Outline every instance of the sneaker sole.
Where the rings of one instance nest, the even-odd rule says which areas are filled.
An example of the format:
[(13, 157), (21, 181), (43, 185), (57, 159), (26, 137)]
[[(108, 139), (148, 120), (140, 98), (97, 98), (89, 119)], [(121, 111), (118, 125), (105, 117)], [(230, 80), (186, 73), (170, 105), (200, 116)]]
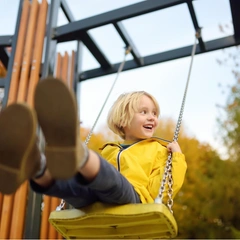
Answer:
[(46, 142), (45, 152), (47, 160), (47, 166), (53, 178), (58, 179), (67, 179), (73, 176), (77, 172), (78, 156), (78, 129), (77, 104), (74, 95), (62, 81), (54, 78), (48, 78), (41, 81), (36, 88), (34, 102), (38, 120), (44, 135)]
[(35, 163), (29, 159), (32, 155), (32, 150), (36, 140), (36, 129), (37, 125), (36, 121), (36, 117), (34, 113), (27, 105), (23, 104), (12, 104), (0, 113), (0, 191), (4, 194), (10, 194), (14, 193), (23, 182), (31, 177), (33, 173), (33, 167), (35, 170)]

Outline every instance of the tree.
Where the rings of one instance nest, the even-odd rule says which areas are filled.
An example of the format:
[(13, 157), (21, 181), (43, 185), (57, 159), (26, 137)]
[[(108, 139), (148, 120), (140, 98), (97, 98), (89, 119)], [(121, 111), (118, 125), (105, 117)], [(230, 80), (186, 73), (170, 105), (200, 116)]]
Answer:
[[(225, 90), (227, 89), (228, 98), (225, 106), (220, 106), (223, 111), (221, 115), (217, 119), (219, 126), (220, 133), (222, 137), (224, 145), (227, 147), (229, 157), (231, 160), (240, 162), (240, 133), (239, 135), (240, 129), (240, 67), (239, 63), (240, 53), (240, 46), (236, 46), (235, 50), (222, 50), (225, 56), (222, 61), (218, 59), (217, 62), (222, 66), (226, 67), (230, 67), (233, 75), (234, 75), (235, 81), (232, 85), (227, 87), (220, 85)], [(220, 26), (220, 30), (225, 33), (228, 29), (228, 25)]]
[(224, 145), (227, 147), (229, 156), (232, 160), (236, 161), (236, 160), (240, 161), (240, 133), (239, 135), (240, 129), (240, 77), (239, 73), (234, 72), (235, 76), (236, 76), (236, 80), (235, 84), (233, 84), (229, 90), (229, 94), (226, 106), (223, 107), (224, 115), (221, 115), (218, 119), (219, 128), (221, 133)]

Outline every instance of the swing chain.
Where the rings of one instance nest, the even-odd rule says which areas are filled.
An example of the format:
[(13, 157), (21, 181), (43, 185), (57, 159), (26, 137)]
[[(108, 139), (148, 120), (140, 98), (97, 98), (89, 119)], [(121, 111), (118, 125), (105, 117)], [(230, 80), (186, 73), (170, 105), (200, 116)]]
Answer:
[(165, 166), (163, 178), (161, 183), (159, 196), (156, 200), (155, 202), (160, 203), (162, 203), (163, 195), (163, 193), (165, 189), (166, 183), (168, 184), (168, 198), (167, 205), (171, 213), (173, 214), (172, 208), (173, 204), (173, 197), (172, 199), (173, 192), (172, 185), (173, 187), (172, 169), (172, 155), (173, 154), (169, 153), (168, 158), (166, 164), (166, 168)]
[[(160, 203), (164, 202), (163, 201), (163, 194), (165, 190), (166, 182), (168, 185), (168, 190), (167, 195), (168, 193), (168, 198), (167, 205), (171, 213), (173, 214), (172, 205), (173, 207), (173, 190), (172, 165), (172, 153), (169, 153), (168, 157), (164, 171), (163, 178), (161, 183), (159, 195), (155, 202)], [(178, 139), (179, 134), (182, 121), (183, 114), (186, 98), (189, 83), (192, 66), (194, 57), (196, 51), (197, 39), (201, 37), (201, 29), (198, 29), (198, 30), (195, 35), (195, 41), (192, 50), (191, 57), (191, 61), (186, 84), (183, 98), (180, 111), (179, 116), (174, 134), (173, 141), (177, 141)]]
[[(131, 46), (126, 46), (125, 49), (124, 58), (120, 65), (119, 66), (116, 77), (107, 96), (103, 105), (92, 127), (84, 142), (86, 145), (87, 146), (89, 142), (94, 130), (96, 125), (105, 106), (112, 91), (116, 83), (120, 73), (121, 73), (125, 64), (126, 60), (126, 56), (130, 53), (132, 49)], [(56, 211), (60, 211), (64, 208), (65, 204), (65, 202), (62, 198), (59, 206), (57, 206)]]
[[(173, 141), (177, 141), (178, 139), (179, 134), (182, 121), (183, 115), (184, 107), (182, 104), (181, 108), (178, 121), (177, 120), (176, 128), (174, 134)], [(186, 93), (185, 95), (184, 93), (183, 102), (185, 102), (186, 97)]]
[(61, 203), (60, 204), (56, 209), (56, 211), (60, 211), (63, 210), (63, 209), (65, 205), (65, 201), (62, 199), (61, 198)]
[(132, 48), (130, 46), (126, 46), (128, 47), (125, 47), (124, 59), (123, 60), (119, 66), (116, 77), (107, 96), (103, 105), (93, 125), (87, 137), (86, 136), (85, 144), (88, 145), (88, 141), (89, 142), (94, 130), (97, 123), (107, 102), (110, 95), (116, 83), (120, 73), (121, 73), (125, 64), (126, 60), (126, 56), (131, 52)]

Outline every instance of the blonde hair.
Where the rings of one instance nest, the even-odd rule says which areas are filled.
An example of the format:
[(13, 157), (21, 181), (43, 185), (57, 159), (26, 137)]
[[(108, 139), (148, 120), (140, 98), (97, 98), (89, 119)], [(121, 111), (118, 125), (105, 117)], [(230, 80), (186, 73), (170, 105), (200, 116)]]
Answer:
[(159, 104), (158, 103), (154, 97), (150, 94), (144, 91), (135, 91), (133, 92), (132, 92), (121, 94), (112, 106), (108, 114), (107, 121), (108, 126), (114, 133), (118, 135), (122, 138), (125, 139), (125, 134), (123, 128), (124, 127), (128, 126), (129, 127), (133, 118), (134, 114), (138, 111), (138, 107), (140, 99), (144, 95), (150, 98), (153, 102), (156, 107), (157, 116), (159, 116), (160, 112)]

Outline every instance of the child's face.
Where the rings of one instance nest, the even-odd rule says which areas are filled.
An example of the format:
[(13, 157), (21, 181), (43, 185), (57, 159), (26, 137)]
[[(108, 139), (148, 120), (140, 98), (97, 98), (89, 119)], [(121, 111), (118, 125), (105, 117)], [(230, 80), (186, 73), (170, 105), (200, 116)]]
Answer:
[(147, 96), (143, 95), (140, 99), (138, 107), (138, 111), (134, 114), (132, 121), (129, 128), (128, 126), (124, 128), (125, 136), (125, 140), (128, 141), (136, 141), (152, 137), (158, 124), (158, 119), (156, 106), (155, 106), (153, 101)]

